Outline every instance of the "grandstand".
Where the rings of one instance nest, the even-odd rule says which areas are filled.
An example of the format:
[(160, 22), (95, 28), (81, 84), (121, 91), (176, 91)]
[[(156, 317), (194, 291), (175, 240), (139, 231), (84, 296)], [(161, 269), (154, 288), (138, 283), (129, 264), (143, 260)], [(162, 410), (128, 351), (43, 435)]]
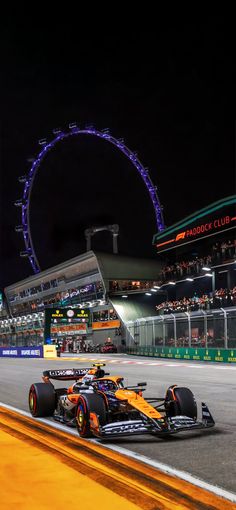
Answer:
[(108, 335), (119, 348), (123, 350), (125, 345), (129, 352), (138, 352), (137, 349), (176, 347), (230, 349), (236, 349), (236, 194), (218, 201), (198, 211), (153, 236), (153, 245), (157, 254), (156, 259), (140, 259), (89, 251), (63, 263), (14, 284), (5, 289), (5, 306), (0, 307), (0, 345), (35, 345), (45, 342), (45, 309), (89, 309), (90, 320), (86, 323), (74, 322), (72, 318), (63, 323), (55, 318), (51, 325), (51, 338), (72, 339), (75, 346), (78, 339), (85, 338), (94, 345), (103, 342)]
[[(46, 333), (45, 309), (90, 309), (90, 320), (88, 324), (80, 323), (73, 318), (60, 320), (55, 315), (51, 327), (51, 339), (59, 338), (69, 344), (71, 340), (75, 343), (82, 338), (94, 344), (103, 342), (106, 337), (110, 337), (117, 344), (121, 343), (122, 320), (122, 313), (117, 313), (108, 294), (118, 293), (125, 302), (124, 292), (132, 297), (131, 301), (135, 302), (139, 295), (144, 295), (154, 286), (161, 267), (155, 260), (135, 259), (118, 255), (96, 253), (89, 251), (74, 258), (14, 284), (5, 289), (6, 302), (9, 312), (7, 318), (2, 316), (0, 323), (0, 340), (2, 345), (32, 345), (42, 343), (48, 335), (48, 329)], [(140, 311), (141, 315), (157, 314), (156, 301), (148, 302), (148, 306), (140, 305)], [(161, 291), (159, 299), (166, 299), (166, 293)], [(137, 316), (132, 315), (132, 305), (129, 319)]]
[[(128, 344), (131, 352), (136, 352), (135, 344), (144, 348), (153, 347), (174, 347), (236, 349), (236, 194), (218, 201), (198, 211), (166, 229), (162, 232), (154, 235), (153, 242), (159, 259), (163, 264), (158, 285), (161, 290), (165, 290), (168, 298), (155, 306), (160, 316), (143, 320), (130, 321), (127, 325), (129, 331)], [(198, 352), (195, 359), (200, 359)], [(174, 357), (182, 357), (179, 353)], [(173, 357), (171, 351), (168, 357)], [(185, 357), (189, 359), (189, 352)]]

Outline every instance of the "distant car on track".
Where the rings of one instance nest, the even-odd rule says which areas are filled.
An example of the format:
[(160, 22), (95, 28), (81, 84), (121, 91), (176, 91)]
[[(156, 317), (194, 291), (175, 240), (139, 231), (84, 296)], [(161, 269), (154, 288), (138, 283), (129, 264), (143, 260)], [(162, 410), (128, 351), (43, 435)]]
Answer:
[(115, 344), (108, 342), (106, 343), (100, 347), (100, 352), (105, 353), (117, 353), (117, 348)]
[[(197, 420), (197, 405), (193, 394), (190, 389), (173, 385), (168, 388), (164, 397), (143, 398), (146, 382), (141, 382), (134, 386), (124, 386), (122, 377), (106, 374), (102, 368), (104, 364), (97, 363), (91, 368), (48, 370), (43, 372), (43, 383), (35, 383), (31, 385), (29, 392), (29, 406), (31, 413), (34, 417), (52, 416), (56, 420), (70, 426), (77, 427), (80, 437), (89, 437), (94, 436), (101, 439), (105, 439), (138, 434), (151, 434), (158, 437), (165, 437), (178, 432), (213, 427), (215, 422), (206, 404), (202, 402), (202, 421)], [(69, 381), (74, 380), (74, 384), (68, 388), (55, 388), (51, 380)]]

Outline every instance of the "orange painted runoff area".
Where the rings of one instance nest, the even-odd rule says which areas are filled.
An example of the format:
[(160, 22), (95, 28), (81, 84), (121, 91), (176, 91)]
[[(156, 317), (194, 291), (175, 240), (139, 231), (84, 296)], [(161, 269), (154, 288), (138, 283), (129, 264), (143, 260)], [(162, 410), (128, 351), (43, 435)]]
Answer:
[(0, 429), (0, 448), (1, 452), (0, 461), (0, 477), (1, 481), (0, 498), (0, 507), (10, 510), (17, 508), (17, 510), (45, 510), (54, 508), (58, 510), (69, 508), (85, 508), (88, 510), (94, 510), (97, 506), (96, 501), (103, 510), (139, 510), (141, 508), (126, 499), (80, 473), (59, 460), (55, 456), (25, 442), (5, 432)]
[[(83, 505), (89, 510), (98, 506), (105, 510), (127, 509), (166, 510), (236, 510), (235, 504), (214, 494), (138, 461), (105, 448), (101, 444), (88, 441), (76, 436), (72, 436), (61, 430), (55, 429), (50, 425), (29, 417), (24, 416), (15, 411), (0, 407), (0, 446), (1, 450), (0, 463), (1, 488), (0, 507), (11, 509), (17, 503), (18, 509), (27, 510), (32, 507), (36, 510), (51, 508), (53, 502), (57, 509), (65, 508), (65, 503)], [(31, 501), (27, 507), (25, 502)], [(18, 503), (16, 496), (21, 498)]]

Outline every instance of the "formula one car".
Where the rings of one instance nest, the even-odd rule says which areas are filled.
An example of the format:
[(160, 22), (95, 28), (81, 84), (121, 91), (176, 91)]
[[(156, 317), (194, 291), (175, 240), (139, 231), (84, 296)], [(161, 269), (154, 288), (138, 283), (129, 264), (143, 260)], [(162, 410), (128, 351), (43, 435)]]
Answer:
[(101, 347), (100, 352), (105, 353), (117, 353), (117, 347), (112, 343), (106, 342), (108, 343), (106, 343), (102, 346)]
[[(102, 368), (103, 364), (96, 364), (91, 368), (48, 370), (43, 372), (43, 383), (32, 384), (29, 391), (29, 406), (31, 413), (34, 417), (52, 416), (56, 420), (70, 426), (77, 427), (80, 437), (89, 437), (94, 436), (101, 439), (105, 439), (138, 434), (151, 434), (157, 436), (164, 437), (178, 432), (213, 427), (215, 422), (206, 404), (202, 402), (202, 421), (197, 421), (197, 405), (193, 394), (190, 389), (173, 385), (168, 388), (164, 397), (143, 398), (146, 382), (141, 382), (134, 386), (124, 386), (122, 377), (106, 375)], [(75, 380), (74, 384), (68, 388), (56, 389), (50, 380), (70, 381)]]

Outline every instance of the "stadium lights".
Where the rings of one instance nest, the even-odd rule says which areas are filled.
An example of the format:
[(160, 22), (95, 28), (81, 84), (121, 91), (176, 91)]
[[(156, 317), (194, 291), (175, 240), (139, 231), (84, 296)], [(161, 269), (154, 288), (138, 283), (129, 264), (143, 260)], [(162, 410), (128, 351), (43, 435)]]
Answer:
[(186, 281), (192, 281), (190, 282), (195, 281), (191, 278), (186, 278)]
[(177, 283), (170, 281), (167, 283), (170, 285), (175, 285)]
[(153, 288), (151, 288), (151, 292), (157, 292), (157, 289)]
[(146, 292), (145, 295), (151, 296), (153, 294)]
[(205, 266), (201, 268), (203, 269), (201, 270), (207, 271), (211, 270), (211, 268), (206, 266)]
[(206, 276), (212, 277), (213, 276), (212, 273), (205, 273), (205, 277)]
[(122, 295), (122, 298), (128, 298), (128, 296), (126, 295)]
[(160, 286), (155, 286), (152, 288), (156, 289), (160, 289)]

